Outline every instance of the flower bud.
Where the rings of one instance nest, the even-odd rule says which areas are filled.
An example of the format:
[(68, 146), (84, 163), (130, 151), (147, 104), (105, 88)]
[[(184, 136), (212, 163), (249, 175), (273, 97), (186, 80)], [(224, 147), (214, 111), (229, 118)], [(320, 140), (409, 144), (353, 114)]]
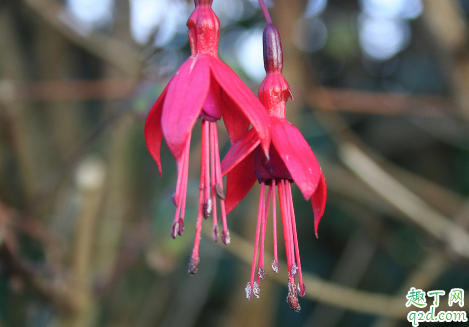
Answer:
[(266, 72), (269, 73), (277, 72), (281, 73), (283, 68), (283, 55), (280, 36), (278, 31), (273, 24), (267, 24), (264, 30), (263, 35), (263, 45), (264, 65)]

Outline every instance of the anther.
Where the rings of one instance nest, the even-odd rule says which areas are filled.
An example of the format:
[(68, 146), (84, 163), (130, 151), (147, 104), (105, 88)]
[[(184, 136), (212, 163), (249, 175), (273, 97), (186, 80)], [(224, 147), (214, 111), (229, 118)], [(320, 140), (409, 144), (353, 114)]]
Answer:
[(304, 297), (306, 292), (305, 286), (304, 283), (298, 283), (298, 294), (302, 297)]
[(260, 290), (259, 284), (255, 281), (253, 283), (253, 293), (255, 297), (256, 295), (256, 298), (259, 298)]
[(178, 229), (178, 233), (181, 237), (183, 235), (184, 229), (184, 222), (182, 218), (180, 218), (178, 224), (179, 224)]
[(296, 264), (294, 263), (291, 268), (291, 276), (294, 277), (295, 277), (298, 272), (298, 268)]
[(298, 312), (300, 311), (301, 307), (299, 304), (297, 294), (297, 289), (295, 284), (290, 282), (288, 284), (288, 294), (286, 300), (287, 302), (290, 306), (293, 311)]
[(258, 273), (260, 279), (265, 280), (266, 274), (264, 269), (262, 268), (264, 267), (259, 267), (258, 272)]
[(216, 183), (215, 186), (215, 191), (219, 199), (225, 200), (225, 196), (222, 186), (218, 183)]
[(226, 245), (230, 244), (231, 240), (230, 238), (230, 234), (228, 230), (224, 230), (222, 234), (222, 240), (225, 245)]
[(275, 273), (278, 274), (279, 270), (279, 265), (277, 261), (275, 259), (272, 263), (272, 268)]
[(172, 226), (172, 231), (171, 235), (173, 239), (175, 239), (177, 235), (178, 235), (180, 230), (179, 227), (179, 222), (174, 222)]
[(212, 232), (212, 237), (215, 242), (217, 242), (218, 241), (219, 233), (218, 225), (213, 225)]
[(246, 298), (249, 300), (251, 300), (253, 295), (252, 292), (252, 290), (250, 282), (248, 282), (245, 288)]
[(189, 267), (188, 272), (192, 275), (196, 274), (198, 269), (198, 265), (200, 261), (200, 258), (198, 257), (191, 257), (189, 264)]
[(203, 215), (206, 220), (210, 215), (212, 212), (212, 201), (211, 199), (207, 199), (207, 201), (204, 205)]

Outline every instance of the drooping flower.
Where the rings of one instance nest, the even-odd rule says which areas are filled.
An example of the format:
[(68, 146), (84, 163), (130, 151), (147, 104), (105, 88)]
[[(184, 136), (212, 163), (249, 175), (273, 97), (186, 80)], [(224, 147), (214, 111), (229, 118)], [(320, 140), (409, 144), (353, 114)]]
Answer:
[(214, 240), (218, 240), (217, 209), (215, 199), (217, 195), (220, 201), (223, 228), (222, 240), (227, 245), (230, 241), (226, 220), (225, 205), (219, 154), (216, 122), (223, 117), (231, 141), (235, 142), (249, 129), (250, 123), (258, 136), (266, 154), (271, 140), (269, 119), (261, 103), (234, 72), (218, 58), (219, 21), (211, 7), (213, 0), (194, 0), (195, 8), (187, 22), (191, 52), (191, 56), (181, 65), (151, 109), (145, 123), (145, 137), (147, 146), (157, 165), (161, 176), (160, 148), (163, 136), (177, 163), (178, 179), (173, 201), (176, 206), (176, 212), (172, 230), (172, 238), (183, 234), (188, 175), (189, 154), (191, 133), (197, 119), (202, 119), (201, 162), (201, 170), (198, 212), (194, 247), (189, 266), (189, 272), (195, 275), (199, 261), (199, 246), (202, 222), (202, 216), (206, 218), (212, 213), (213, 217), (213, 227), (212, 232)]
[[(319, 223), (324, 211), (327, 193), (324, 176), (314, 154), (306, 141), (297, 128), (285, 119), (285, 103), (291, 95), (289, 85), (282, 75), (283, 57), (279, 33), (271, 23), (269, 18), (263, 35), (265, 78), (259, 89), (259, 98), (267, 110), (272, 127), (272, 140), (269, 151), (270, 159), (267, 158), (261, 149), (259, 137), (253, 129), (249, 131), (233, 145), (222, 162), (222, 173), (228, 175), (226, 201), (226, 209), (228, 213), (245, 197), (257, 179), (261, 186), (255, 245), (250, 283), (246, 287), (246, 295), (249, 300), (254, 295), (259, 298), (259, 280), (265, 278), (264, 261), (264, 242), (270, 201), (272, 201), (273, 223), (274, 257), (272, 268), (277, 274), (279, 270), (277, 248), (276, 217), (276, 186), (278, 190), (288, 269), (288, 291), (287, 302), (294, 311), (300, 311), (297, 294), (304, 297), (305, 287), (303, 282), (291, 188), (292, 182), (296, 183), (306, 200), (311, 200), (314, 214), (314, 222), (316, 237)], [(257, 253), (260, 238), (260, 250), (258, 263), (257, 280), (255, 278)], [(299, 278), (298, 288), (295, 283), (297, 273)], [(266, 184), (269, 188), (266, 201)]]

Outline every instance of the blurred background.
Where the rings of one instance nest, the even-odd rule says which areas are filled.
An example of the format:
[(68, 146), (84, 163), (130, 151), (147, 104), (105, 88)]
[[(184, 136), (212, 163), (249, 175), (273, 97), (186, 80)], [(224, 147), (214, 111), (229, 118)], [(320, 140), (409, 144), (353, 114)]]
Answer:
[[(282, 245), (280, 274), (268, 270), (266, 280), (261, 283), (260, 299), (245, 300), (244, 288), (250, 275), (259, 188), (255, 186), (243, 202), (227, 217), (233, 240), (228, 247), (203, 235), (201, 246), (201, 262), (196, 276), (189, 276), (187, 268), (194, 237), (197, 200), (200, 128), (197, 124), (192, 138), (185, 236), (173, 240), (170, 235), (175, 209), (170, 200), (176, 185), (176, 164), (165, 144), (162, 149), (163, 177), (146, 149), (143, 132), (146, 115), (176, 69), (190, 54), (185, 23), (194, 6), (190, 0), (0, 0), (0, 327), (85, 326), (305, 326), (328, 327), (351, 326), (409, 326), (406, 294), (411, 286), (426, 291), (469, 287), (469, 32), (468, 28), (469, 0), (268, 0), (273, 21), (280, 31), (284, 52), (284, 73), (295, 99), (287, 104), (287, 118), (300, 129), (320, 161), (328, 186), (328, 202), (319, 229), (319, 240), (314, 237), (312, 206), (293, 188), (300, 250), (307, 291), (300, 314), (293, 313), (287, 303), (285, 258)], [(265, 24), (256, 0), (214, 0), (213, 7), (221, 22), (219, 56), (235, 70), (255, 94), (264, 76), (261, 35)], [(220, 124), (222, 158), (229, 148), (224, 126)], [(469, 310), (448, 305), (447, 295), (441, 301), (439, 310)], [(266, 252), (273, 253), (268, 231)], [(449, 326), (456, 323), (432, 323)]]

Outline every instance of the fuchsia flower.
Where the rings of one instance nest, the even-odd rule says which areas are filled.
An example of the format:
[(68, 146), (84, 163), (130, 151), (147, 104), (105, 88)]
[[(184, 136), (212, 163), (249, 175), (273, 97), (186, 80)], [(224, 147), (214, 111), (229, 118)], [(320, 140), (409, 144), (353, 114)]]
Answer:
[(218, 238), (217, 213), (215, 196), (219, 196), (223, 226), (222, 240), (227, 245), (230, 241), (226, 220), (224, 196), (219, 154), (216, 123), (222, 116), (232, 142), (237, 141), (252, 125), (266, 154), (271, 140), (269, 119), (261, 103), (234, 72), (217, 57), (220, 22), (211, 8), (212, 0), (195, 0), (195, 8), (187, 22), (191, 51), (191, 55), (177, 71), (151, 109), (145, 124), (145, 136), (147, 147), (157, 164), (161, 176), (160, 149), (163, 135), (177, 163), (178, 177), (176, 189), (173, 200), (177, 208), (172, 230), (172, 238), (183, 233), (188, 174), (190, 139), (193, 126), (198, 118), (202, 119), (201, 175), (200, 179), (199, 206), (194, 247), (189, 266), (189, 272), (195, 275), (199, 262), (199, 245), (201, 233), (202, 215), (206, 218), (213, 213), (213, 237), (216, 242)]
[[(226, 209), (228, 213), (245, 197), (257, 179), (261, 186), (254, 255), (250, 282), (246, 285), (246, 295), (248, 299), (259, 296), (259, 280), (265, 278), (264, 261), (264, 244), (269, 206), (271, 200), (273, 213), (274, 260), (271, 265), (275, 273), (279, 271), (277, 248), (275, 186), (278, 189), (288, 269), (288, 292), (287, 301), (293, 310), (300, 311), (297, 295), (304, 296), (305, 288), (302, 277), (294, 210), (292, 199), (291, 183), (295, 181), (306, 200), (311, 200), (314, 214), (314, 221), (316, 236), (319, 222), (324, 212), (326, 199), (326, 183), (320, 167), (310, 147), (297, 128), (288, 122), (285, 117), (285, 104), (291, 93), (288, 83), (282, 75), (283, 59), (280, 36), (276, 28), (272, 25), (267, 13), (267, 25), (263, 34), (265, 78), (259, 89), (259, 98), (267, 110), (272, 127), (272, 141), (269, 152), (270, 161), (261, 150), (259, 136), (255, 130), (250, 130), (232, 146), (222, 163), (223, 174), (228, 174), (226, 201)], [(257, 281), (254, 281), (257, 254), (259, 243), (259, 235), (261, 239), (258, 267)], [(295, 284), (295, 277), (298, 273), (299, 279), (298, 289)], [(269, 187), (266, 204), (265, 189), (267, 184)]]

